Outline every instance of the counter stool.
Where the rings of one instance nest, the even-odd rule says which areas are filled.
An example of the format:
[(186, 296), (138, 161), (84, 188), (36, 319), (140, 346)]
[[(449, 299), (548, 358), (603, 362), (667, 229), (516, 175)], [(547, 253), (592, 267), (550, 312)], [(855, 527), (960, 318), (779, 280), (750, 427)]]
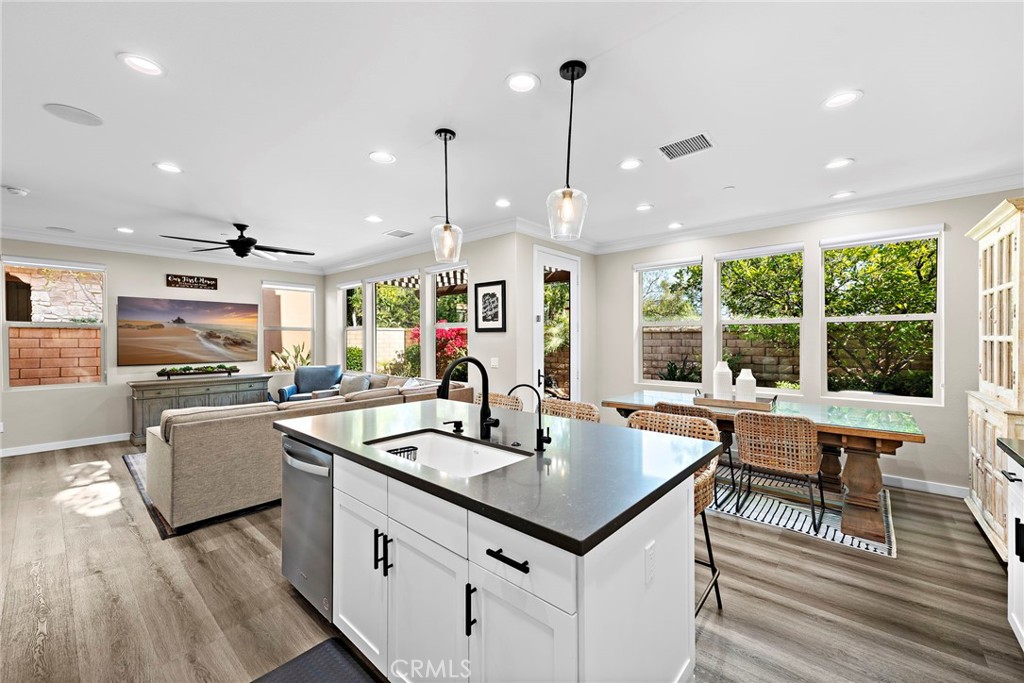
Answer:
[[(702, 418), (716, 424), (716, 420), (712, 411), (705, 407), (687, 404), (681, 404), (666, 402), (657, 402), (654, 408), (656, 412)], [(722, 439), (724, 453), (728, 456), (728, 460), (733, 493), (737, 493), (737, 486), (731, 446), (727, 439)], [(714, 492), (714, 500), (716, 507), (721, 507), (716, 486)], [(728, 500), (729, 496), (724, 499)]]
[[(705, 510), (714, 498), (715, 484), (715, 473), (718, 463), (717, 456), (694, 474), (694, 515), (700, 514), (709, 558), (705, 561), (695, 558), (695, 562), (710, 569), (712, 576), (695, 607), (695, 616), (699, 613), (713, 588), (719, 611), (723, 608), (719, 586), (720, 571), (714, 561), (712, 545)], [(721, 435), (714, 422), (705, 418), (650, 411), (636, 411), (628, 418), (627, 426), (631, 428), (652, 431), (710, 441), (719, 441)]]
[(571, 401), (552, 398), (544, 398), (541, 403), (541, 411), (544, 415), (583, 420), (594, 422), (600, 422), (600, 415), (598, 407), (592, 403)]
[[(490, 407), (499, 407), (512, 410), (523, 411), (523, 404), (521, 399), (515, 396), (510, 396), (505, 394), (493, 392), (488, 392), (488, 399)], [(478, 392), (474, 392), (474, 404), (479, 405), (482, 403), (482, 397)]]

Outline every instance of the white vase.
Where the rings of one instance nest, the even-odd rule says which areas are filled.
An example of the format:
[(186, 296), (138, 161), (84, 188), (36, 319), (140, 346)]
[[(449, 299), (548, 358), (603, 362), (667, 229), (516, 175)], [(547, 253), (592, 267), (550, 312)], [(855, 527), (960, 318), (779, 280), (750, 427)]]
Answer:
[(713, 398), (717, 399), (732, 400), (732, 373), (725, 361), (719, 361), (715, 368), (713, 375)]
[(749, 368), (743, 368), (736, 381), (736, 401), (753, 402), (756, 400), (756, 380)]

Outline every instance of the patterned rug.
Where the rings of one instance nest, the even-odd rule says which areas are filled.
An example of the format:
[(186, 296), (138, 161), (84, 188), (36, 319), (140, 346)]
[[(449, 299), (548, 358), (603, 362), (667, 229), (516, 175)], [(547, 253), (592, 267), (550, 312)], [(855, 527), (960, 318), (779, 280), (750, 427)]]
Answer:
[(172, 527), (153, 504), (146, 491), (145, 485), (146, 477), (146, 453), (131, 453), (121, 456), (139, 492), (143, 502), (162, 540), (186, 534), (196, 529), (233, 519), (248, 514), (280, 505), (280, 501), (273, 502), (245, 509), (176, 528)]
[[(885, 557), (896, 558), (897, 554), (896, 539), (893, 528), (888, 491), (884, 489), (880, 492), (879, 499), (886, 531), (886, 543), (880, 543), (845, 534), (841, 530), (842, 498), (840, 494), (825, 492), (826, 510), (819, 531), (815, 534), (812, 524), (806, 486), (794, 481), (780, 481), (755, 475), (752, 480), (752, 491), (741, 514), (735, 511), (735, 495), (728, 466), (721, 465), (716, 475), (717, 504), (713, 501), (708, 510), (766, 525), (774, 526)], [(815, 484), (815, 505), (819, 500), (817, 488)], [(739, 471), (737, 467), (736, 476), (739, 485)]]

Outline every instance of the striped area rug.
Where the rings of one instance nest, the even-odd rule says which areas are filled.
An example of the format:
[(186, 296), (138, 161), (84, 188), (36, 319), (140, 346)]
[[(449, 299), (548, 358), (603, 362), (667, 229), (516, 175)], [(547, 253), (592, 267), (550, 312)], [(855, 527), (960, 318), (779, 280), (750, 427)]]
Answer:
[[(880, 543), (845, 534), (841, 530), (841, 497), (836, 494), (825, 493), (826, 509), (822, 523), (817, 534), (813, 530), (806, 486), (795, 482), (782, 482), (755, 475), (752, 480), (752, 492), (740, 514), (735, 511), (736, 498), (727, 466), (721, 466), (716, 477), (718, 504), (714, 502), (707, 509), (716, 513), (737, 517), (758, 523), (782, 528), (885, 557), (896, 558), (897, 554), (896, 540), (892, 523), (888, 491), (883, 489), (880, 494), (880, 501), (886, 533), (886, 543)], [(817, 489), (815, 485), (815, 504), (819, 501)], [(788, 499), (788, 497), (800, 497), (803, 502)], [(737, 485), (739, 482), (739, 470), (737, 469)], [(779, 494), (788, 495), (784, 499)]]

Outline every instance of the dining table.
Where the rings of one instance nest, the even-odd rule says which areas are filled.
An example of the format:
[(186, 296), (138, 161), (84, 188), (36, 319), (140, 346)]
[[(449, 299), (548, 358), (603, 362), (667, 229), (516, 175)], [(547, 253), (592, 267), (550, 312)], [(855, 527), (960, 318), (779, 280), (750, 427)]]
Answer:
[[(821, 471), (824, 489), (844, 494), (841, 527), (843, 533), (878, 542), (886, 542), (886, 532), (880, 500), (883, 484), (880, 462), (880, 455), (894, 455), (904, 443), (925, 443), (925, 437), (913, 415), (906, 411), (776, 400), (772, 408), (774, 414), (803, 416), (814, 422), (822, 449)], [(602, 406), (614, 409), (625, 418), (638, 410), (653, 410), (658, 402), (694, 405), (694, 395), (680, 392), (643, 390), (602, 400)], [(731, 445), (735, 416), (739, 409), (715, 406), (705, 406), (712, 412), (726, 447)], [(846, 452), (845, 466), (841, 465), (840, 456)]]

